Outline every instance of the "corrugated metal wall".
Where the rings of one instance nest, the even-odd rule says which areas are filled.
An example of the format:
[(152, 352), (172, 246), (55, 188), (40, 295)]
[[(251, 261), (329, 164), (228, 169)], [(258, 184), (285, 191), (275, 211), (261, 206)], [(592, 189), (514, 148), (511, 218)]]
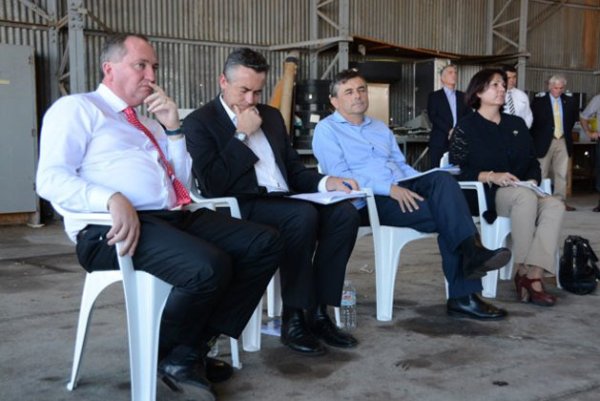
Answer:
[[(281, 72), (285, 53), (264, 51), (265, 46), (304, 41), (309, 39), (309, 1), (295, 0), (84, 0), (83, 5), (100, 24), (90, 17), (85, 18), (85, 37), (87, 52), (87, 89), (93, 89), (100, 79), (97, 61), (104, 34), (104, 26), (116, 31), (133, 31), (149, 35), (156, 46), (162, 66), (159, 75), (159, 81), (184, 109), (196, 107), (213, 98), (218, 92), (217, 78), (225, 58), (233, 46), (247, 45), (263, 51), (273, 67), (264, 96), (265, 102)], [(484, 0), (350, 0), (350, 33), (371, 37), (403, 45), (436, 49), (466, 54), (482, 54), (485, 50), (485, 20), (488, 2)], [(530, 69), (527, 75), (527, 90), (544, 90), (544, 80), (552, 73), (538, 70), (539, 66), (561, 68), (578, 69), (582, 59), (581, 44), (583, 9), (564, 7), (529, 33)], [(50, 83), (57, 78), (50, 76), (49, 59), (50, 48), (47, 21), (16, 0), (4, 0), (0, 5), (0, 42), (29, 45), (36, 49), (40, 114), (50, 100)], [(412, 68), (407, 65), (402, 82), (392, 85), (391, 114), (397, 123), (410, 118), (413, 78)], [(598, 77), (586, 72), (568, 71), (569, 87), (572, 91), (599, 92)], [(549, 6), (534, 0), (530, 0), (530, 21)], [(308, 78), (308, 53), (302, 52), (298, 79)], [(332, 19), (337, 20), (337, 2), (333, 1), (320, 9), (332, 15)], [(321, 37), (338, 35), (332, 27), (321, 24), (320, 33)], [(519, 1), (515, 0), (506, 12), (509, 17), (517, 15)], [(518, 24), (512, 24), (502, 29), (510, 35), (516, 35)], [(67, 0), (58, 0), (60, 17), (66, 13)], [(54, 0), (38, 0), (36, 4), (44, 11)], [(322, 72), (332, 56), (328, 55), (318, 62)], [(496, 0), (495, 5), (499, 9), (504, 2)], [(65, 42), (64, 29), (58, 39)], [(64, 48), (64, 42), (57, 47)]]
[(405, 46), (426, 48), (466, 54), (483, 54), (485, 50), (485, 13), (487, 1), (479, 0), (364, 0), (350, 0), (350, 30), (353, 34), (371, 37)]

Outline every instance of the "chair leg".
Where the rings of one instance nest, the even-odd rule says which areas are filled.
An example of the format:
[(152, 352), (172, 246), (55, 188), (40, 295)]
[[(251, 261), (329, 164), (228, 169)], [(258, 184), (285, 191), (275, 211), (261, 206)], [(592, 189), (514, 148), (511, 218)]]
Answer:
[(496, 298), (497, 288), (498, 277), (499, 273), (497, 269), (493, 271), (489, 271), (482, 279), (482, 285), (483, 287), (482, 296), (488, 298)]
[(240, 361), (239, 354), (238, 340), (234, 338), (230, 338), (230, 346), (231, 352), (232, 366), (237, 369), (241, 369), (242, 365)]
[(127, 314), (130, 361), (132, 401), (154, 401), (156, 397), (157, 364), (160, 324), (163, 309), (171, 290), (172, 286), (145, 272), (138, 271), (134, 275), (135, 280), (124, 280), (125, 297)]
[(271, 318), (278, 316), (281, 316), (282, 303), (280, 283), (280, 273), (278, 269), (271, 279), (268, 285), (267, 290), (267, 309), (268, 317)]
[(67, 385), (67, 389), (70, 391), (74, 390), (77, 386), (79, 375), (80, 366), (87, 339), (87, 334), (92, 317), (94, 305), (100, 293), (111, 284), (121, 280), (122, 277), (120, 271), (101, 271), (103, 272), (87, 273), (84, 284), (79, 315), (71, 376), (70, 380)]
[(396, 275), (400, 259), (401, 250), (408, 241), (402, 241), (402, 234), (396, 236), (397, 230), (387, 230), (386, 232), (382, 226), (381, 244), (375, 246), (376, 274), (376, 298), (377, 320), (382, 321), (390, 321), (392, 316), (395, 282)]
[(341, 327), (340, 307), (334, 307), (334, 312), (336, 324), (339, 327)]
[(260, 350), (261, 346), (261, 334), (262, 312), (262, 298), (258, 304), (253, 314), (247, 324), (242, 333), (243, 349), (248, 352), (255, 352)]

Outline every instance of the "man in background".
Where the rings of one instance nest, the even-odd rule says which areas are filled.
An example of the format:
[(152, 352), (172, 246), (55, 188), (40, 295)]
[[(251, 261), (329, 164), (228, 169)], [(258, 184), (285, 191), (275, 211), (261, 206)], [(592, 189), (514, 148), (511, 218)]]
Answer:
[(516, 87), (517, 83), (517, 69), (513, 66), (504, 65), (502, 70), (506, 73), (507, 79), (507, 87), (503, 112), (507, 114), (515, 115), (522, 118), (525, 122), (528, 128), (531, 128), (533, 117), (530, 106), (529, 99), (526, 93)]
[[(582, 128), (590, 140), (596, 141), (595, 158), (595, 188), (597, 192), (600, 192), (600, 143), (599, 139), (600, 135), (598, 124), (598, 118), (600, 118), (600, 93), (599, 95), (594, 96), (580, 115), (580, 122)], [(600, 199), (598, 205), (592, 210), (595, 212), (600, 212)]]
[(432, 124), (428, 145), (429, 149), (430, 164), (431, 168), (439, 167), (440, 160), (449, 147), (449, 140), (453, 128), (461, 117), (472, 111), (464, 103), (464, 93), (456, 89), (458, 77), (457, 66), (453, 64), (448, 64), (441, 69), (440, 78), (442, 84), (442, 88), (431, 93), (428, 98), (427, 110), (429, 119)]
[[(568, 161), (572, 154), (573, 142), (572, 129), (578, 117), (577, 105), (571, 95), (565, 93), (567, 81), (563, 75), (556, 74), (549, 78), (548, 85), (548, 91), (536, 95), (531, 106), (533, 117), (533, 123), (530, 129), (534, 142), (536, 152), (542, 171), (542, 179), (551, 177), (554, 187), (553, 194), (563, 200), (567, 211), (572, 211), (576, 209), (566, 203), (566, 189), (568, 169)], [(549, 175), (552, 170), (552, 176)]]

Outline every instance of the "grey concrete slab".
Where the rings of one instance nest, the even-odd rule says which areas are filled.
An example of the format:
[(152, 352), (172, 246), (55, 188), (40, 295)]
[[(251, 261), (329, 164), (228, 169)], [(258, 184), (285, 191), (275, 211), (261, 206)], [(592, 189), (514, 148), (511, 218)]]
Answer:
[[(362, 238), (357, 244), (348, 268), (348, 274), (358, 291), (358, 327), (355, 334), (361, 342), (358, 348), (351, 350), (331, 350), (326, 357), (312, 358), (295, 355), (280, 345), (276, 337), (263, 336), (261, 352), (241, 354), (243, 366), (230, 381), (215, 386), (222, 400), (376, 400), (595, 401), (600, 399), (600, 293), (580, 297), (557, 289), (551, 277), (545, 283), (560, 300), (554, 308), (544, 308), (518, 302), (511, 282), (500, 282), (495, 303), (509, 310), (510, 318), (500, 322), (482, 322), (448, 317), (445, 313), (445, 292), (436, 240), (428, 239), (409, 244), (403, 253), (396, 283), (393, 320), (389, 322), (376, 321), (372, 246), (370, 238)], [(76, 325), (84, 274), (62, 229), (61, 222), (41, 228), (0, 227), (0, 401), (41, 400), (128, 400), (130, 396), (127, 345), (122, 292), (117, 284), (109, 288), (98, 301), (83, 362), (79, 387), (71, 393), (64, 388), (70, 373)], [(599, 214), (590, 212), (597, 202), (597, 196), (577, 196), (570, 203), (579, 209), (567, 214), (562, 235), (577, 234), (589, 238), (594, 249), (600, 251)], [(178, 400), (161, 386), (159, 390), (159, 400)], [(222, 358), (229, 358), (228, 341), (222, 338), (220, 348)]]

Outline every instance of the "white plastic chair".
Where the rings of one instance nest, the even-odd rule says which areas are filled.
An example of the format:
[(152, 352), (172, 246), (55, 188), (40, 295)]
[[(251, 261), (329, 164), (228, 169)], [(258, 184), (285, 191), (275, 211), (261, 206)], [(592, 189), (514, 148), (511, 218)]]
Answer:
[(366, 227), (360, 227), (359, 236), (369, 235), (369, 230), (373, 237), (375, 261), (376, 285), (376, 296), (377, 320), (382, 321), (390, 321), (392, 316), (395, 282), (396, 275), (400, 261), (401, 252), (404, 246), (408, 243), (415, 240), (435, 237), (436, 233), (424, 233), (410, 228), (381, 225), (379, 219), (374, 196), (371, 188), (362, 188), (368, 194), (366, 199), (370, 223), (370, 230)]
[[(95, 302), (102, 291), (112, 284), (122, 280), (123, 285), (127, 319), (132, 401), (154, 401), (156, 397), (156, 378), (160, 324), (163, 309), (173, 286), (146, 272), (134, 270), (131, 256), (119, 256), (121, 244), (117, 242), (117, 258), (120, 270), (106, 270), (87, 273), (84, 285), (78, 323), (71, 377), (66, 387), (71, 391), (77, 387), (81, 363)], [(53, 203), (55, 210), (64, 217), (74, 220), (79, 220), (85, 224), (112, 225), (110, 213), (82, 213), (70, 212)], [(232, 365), (237, 368), (241, 367), (236, 339), (231, 339), (231, 347)], [(201, 207), (215, 207), (219, 201), (224, 203), (228, 201), (218, 199), (190, 205), (192, 210)]]
[[(156, 397), (156, 378), (159, 334), (162, 311), (172, 288), (172, 286), (146, 272), (134, 270), (131, 256), (118, 256), (120, 270), (99, 271), (87, 273), (84, 286), (78, 324), (71, 378), (66, 388), (73, 391), (77, 386), (81, 361), (86, 341), (94, 305), (99, 294), (110, 285), (118, 281), (123, 281), (127, 319), (131, 383), (131, 401), (154, 401)], [(111, 215), (107, 213), (72, 213), (54, 205), (58, 213), (72, 220), (76, 219), (86, 224), (105, 225), (112, 225)], [(118, 255), (122, 246), (119, 242), (116, 246)]]

